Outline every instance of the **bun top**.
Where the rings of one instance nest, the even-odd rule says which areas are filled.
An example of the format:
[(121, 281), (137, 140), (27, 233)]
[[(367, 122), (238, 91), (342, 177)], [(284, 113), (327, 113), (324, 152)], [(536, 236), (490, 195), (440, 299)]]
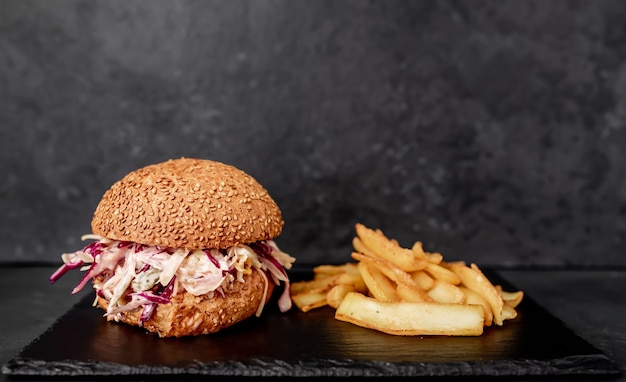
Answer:
[(222, 248), (276, 238), (280, 234), (284, 223), (280, 209), (264, 187), (251, 176), (236, 167), (215, 161), (200, 159), (180, 158), (146, 166), (131, 172), (115, 183), (105, 192), (94, 213), (91, 224), (93, 233), (111, 239), (158, 246), (196, 249), (211, 248)]

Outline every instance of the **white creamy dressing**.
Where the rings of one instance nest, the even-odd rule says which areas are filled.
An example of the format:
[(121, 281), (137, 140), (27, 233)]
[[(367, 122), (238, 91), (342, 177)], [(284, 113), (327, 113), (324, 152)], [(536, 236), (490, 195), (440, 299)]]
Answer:
[[(169, 296), (160, 295), (167, 286), (174, 289), (168, 294), (175, 295), (181, 288), (196, 296), (218, 293), (222, 294), (225, 286), (233, 282), (244, 282), (244, 276), (256, 270), (260, 271), (265, 280), (265, 296), (269, 287), (266, 272), (270, 274), (272, 281), (277, 285), (283, 282), (283, 292), (279, 298), (278, 303), (280, 310), (284, 312), (291, 308), (291, 300), (289, 292), (289, 280), (284, 269), (290, 269), (295, 259), (280, 250), (273, 240), (267, 240), (259, 244), (270, 247), (269, 254), (259, 254), (248, 245), (240, 245), (221, 250), (216, 249), (196, 250), (181, 248), (166, 248), (113, 240), (96, 235), (84, 235), (82, 239), (95, 241), (78, 251), (61, 255), (64, 263), (50, 278), (53, 282), (69, 270), (80, 267), (86, 273), (81, 281), (71, 293), (77, 293), (91, 280), (98, 295), (108, 300), (109, 304), (105, 316), (114, 319), (121, 312), (133, 310), (140, 307), (152, 311), (156, 303), (169, 303)], [(257, 316), (261, 314), (266, 299), (264, 297), (256, 312)]]

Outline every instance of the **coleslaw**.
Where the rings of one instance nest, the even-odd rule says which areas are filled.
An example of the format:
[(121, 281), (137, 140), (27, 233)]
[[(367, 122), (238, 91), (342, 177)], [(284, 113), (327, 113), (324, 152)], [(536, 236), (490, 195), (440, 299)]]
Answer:
[(112, 240), (98, 235), (88, 234), (80, 239), (93, 241), (80, 250), (62, 255), (63, 264), (49, 278), (53, 283), (70, 270), (79, 269), (85, 273), (78, 285), (72, 290), (72, 294), (78, 293), (91, 281), (97, 295), (109, 301), (105, 316), (110, 319), (118, 320), (120, 313), (141, 308), (140, 326), (144, 324), (151, 316), (158, 304), (166, 304), (182, 289), (196, 296), (205, 295), (212, 297), (216, 293), (223, 295), (225, 286), (233, 282), (244, 282), (244, 276), (259, 270), (265, 281), (264, 296), (255, 314), (260, 315), (265, 305), (268, 283), (283, 284), (283, 291), (278, 299), (278, 307), (283, 313), (291, 308), (290, 286), (288, 276), (285, 269), (290, 269), (295, 259), (279, 249), (272, 239), (249, 244), (230, 247), (226, 249), (192, 249), (151, 246), (125, 241)]

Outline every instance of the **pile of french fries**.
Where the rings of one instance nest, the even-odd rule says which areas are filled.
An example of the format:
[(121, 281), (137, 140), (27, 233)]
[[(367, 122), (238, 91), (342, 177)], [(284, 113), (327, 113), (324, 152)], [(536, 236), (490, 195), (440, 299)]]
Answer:
[(356, 261), (338, 265), (319, 265), (313, 269), (314, 277), (310, 280), (293, 282), (290, 289), (293, 302), (303, 313), (324, 306), (335, 308), (335, 319), (390, 334), (407, 336), (422, 335), (479, 336), (486, 326), (496, 325), (501, 326), (505, 320), (514, 319), (517, 315), (516, 308), (523, 299), (523, 291), (507, 292), (499, 285), (494, 285), (474, 263), (468, 265), (462, 261), (446, 262), (441, 254), (424, 251), (422, 243), (417, 240), (410, 249), (402, 247), (397, 240), (389, 238), (379, 229), (373, 230), (357, 222), (355, 236), (352, 242), (353, 250), (351, 257)]

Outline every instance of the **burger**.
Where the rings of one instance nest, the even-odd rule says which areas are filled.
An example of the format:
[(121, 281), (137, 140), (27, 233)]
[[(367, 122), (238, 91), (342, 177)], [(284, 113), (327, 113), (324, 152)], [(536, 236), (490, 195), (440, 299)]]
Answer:
[(78, 251), (62, 254), (63, 264), (49, 277), (52, 283), (70, 270), (83, 270), (84, 276), (71, 293), (76, 294), (90, 283), (95, 291), (94, 305), (104, 310), (106, 319), (142, 328), (161, 337), (181, 337), (214, 333), (254, 316), (260, 316), (275, 290), (283, 288), (275, 302), (282, 313), (291, 308), (288, 273), (295, 259), (279, 249), (274, 240), (281, 232), (284, 222), (279, 208), (266, 189), (247, 173), (231, 165), (206, 159), (180, 158), (146, 166), (131, 172), (116, 182), (105, 192), (95, 210), (91, 224), (92, 233), (82, 237), (88, 244)]

